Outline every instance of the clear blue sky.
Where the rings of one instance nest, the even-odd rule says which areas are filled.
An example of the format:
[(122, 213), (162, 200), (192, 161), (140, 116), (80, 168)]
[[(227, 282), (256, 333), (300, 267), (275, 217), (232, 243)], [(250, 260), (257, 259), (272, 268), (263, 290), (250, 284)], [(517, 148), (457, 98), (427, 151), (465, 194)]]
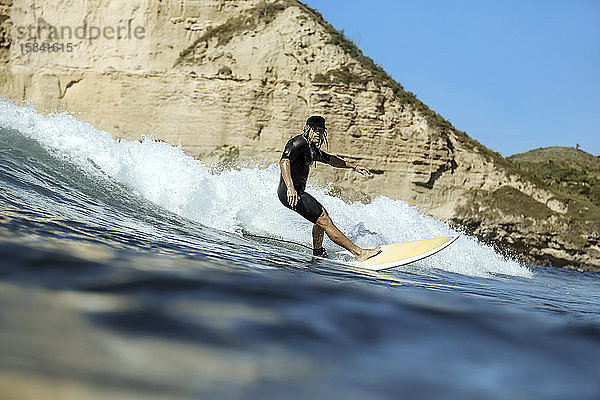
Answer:
[(306, 0), (307, 5), (321, 12), (326, 20), (357, 43), (365, 55), (370, 57), (408, 90), (460, 129), (490, 148), (506, 156), (540, 147), (580, 145), (582, 149), (595, 155), (600, 155), (600, 0), (422, 0), (370, 0)]

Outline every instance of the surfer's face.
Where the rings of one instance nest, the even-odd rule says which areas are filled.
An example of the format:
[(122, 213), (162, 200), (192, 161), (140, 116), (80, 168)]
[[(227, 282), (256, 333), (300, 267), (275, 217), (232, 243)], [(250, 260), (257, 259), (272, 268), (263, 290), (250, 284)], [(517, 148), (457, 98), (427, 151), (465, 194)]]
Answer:
[(322, 140), (325, 130), (323, 127), (313, 127), (312, 129), (313, 133), (312, 138), (311, 137), (312, 142), (316, 144), (320, 144), (322, 141)]

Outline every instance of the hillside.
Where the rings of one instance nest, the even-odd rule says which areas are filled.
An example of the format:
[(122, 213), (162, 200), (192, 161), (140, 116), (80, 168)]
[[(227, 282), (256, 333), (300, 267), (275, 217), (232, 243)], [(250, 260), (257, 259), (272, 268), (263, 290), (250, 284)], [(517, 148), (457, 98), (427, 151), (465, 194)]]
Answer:
[[(499, 240), (504, 246), (524, 255), (523, 259), (545, 260), (544, 264), (571, 268), (575, 267), (564, 261), (563, 250), (577, 257), (585, 257), (590, 254), (595, 254), (600, 248), (600, 206), (599, 202), (600, 184), (600, 158), (578, 149), (567, 147), (542, 148), (511, 156), (506, 159), (508, 163), (507, 170), (533, 182), (539, 187), (552, 193), (552, 201), (565, 206), (560, 210), (552, 210), (539, 204), (513, 188), (504, 187), (499, 190), (474, 197), (471, 203), (462, 210), (463, 219), (459, 221), (468, 226), (484, 240), (498, 246)], [(575, 268), (595, 270), (593, 263), (582, 262)], [(582, 249), (588, 249), (584, 254)]]
[(600, 158), (581, 150), (570, 147), (550, 147), (538, 149), (508, 157), (509, 161), (525, 173), (540, 185), (567, 196), (591, 203), (600, 208)]
[(600, 268), (599, 225), (579, 212), (586, 207), (506, 159), (461, 132), (386, 73), (316, 11), (295, 0), (261, 1), (160, 1), (115, 10), (108, 5), (84, 2), (75, 8), (69, 0), (53, 0), (53, 7), (34, 8), (34, 0), (24, 0), (12, 8), (0, 1), (0, 20), (25, 25), (41, 20), (57, 24), (84, 20), (99, 25), (125, 20), (145, 28), (149, 35), (135, 42), (85, 41), (75, 43), (76, 54), (37, 58), (20, 54), (9, 37), (0, 42), (5, 57), (0, 64), (0, 95), (17, 101), (30, 100), (41, 110), (66, 110), (119, 138), (137, 139), (144, 133), (173, 144), (181, 141), (184, 151), (208, 163), (253, 161), (267, 165), (276, 161), (286, 140), (300, 131), (308, 114), (321, 114), (327, 117), (331, 151), (351, 161), (360, 161), (375, 172), (371, 177), (362, 177), (349, 171), (316, 168), (313, 181), (322, 185), (332, 183), (331, 189), (347, 200), (369, 201), (379, 195), (403, 200), (429, 214), (465, 227), (476, 236), (513, 250), (531, 264), (587, 269)]

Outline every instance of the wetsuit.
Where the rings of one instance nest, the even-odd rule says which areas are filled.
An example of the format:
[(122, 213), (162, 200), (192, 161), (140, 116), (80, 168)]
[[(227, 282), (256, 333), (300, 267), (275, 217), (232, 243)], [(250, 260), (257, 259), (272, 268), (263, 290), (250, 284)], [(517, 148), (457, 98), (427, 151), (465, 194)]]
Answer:
[(295, 208), (292, 208), (288, 202), (287, 195), (287, 187), (281, 175), (278, 190), (278, 197), (283, 205), (295, 211), (314, 224), (321, 215), (323, 211), (323, 206), (309, 194), (305, 192), (305, 188), (309, 173), (311, 163), (317, 161), (325, 163), (329, 163), (331, 156), (318, 148), (311, 142), (310, 144), (301, 134), (288, 141), (283, 152), (281, 159), (290, 159), (290, 165), (291, 175), (294, 187), (298, 195), (298, 202)]

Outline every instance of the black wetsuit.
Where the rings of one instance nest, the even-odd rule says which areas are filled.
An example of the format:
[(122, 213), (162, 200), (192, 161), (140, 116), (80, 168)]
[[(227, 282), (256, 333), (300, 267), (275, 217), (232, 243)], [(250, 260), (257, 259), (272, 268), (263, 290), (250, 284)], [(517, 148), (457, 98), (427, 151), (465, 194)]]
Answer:
[(292, 179), (294, 187), (298, 194), (298, 202), (295, 208), (292, 208), (288, 202), (287, 195), (287, 187), (281, 175), (278, 190), (278, 197), (283, 205), (295, 211), (314, 224), (321, 215), (323, 211), (323, 206), (309, 194), (305, 192), (305, 188), (309, 173), (311, 163), (317, 161), (325, 163), (329, 163), (331, 156), (321, 150), (313, 144), (308, 142), (301, 134), (288, 141), (283, 152), (281, 159), (289, 159)]

